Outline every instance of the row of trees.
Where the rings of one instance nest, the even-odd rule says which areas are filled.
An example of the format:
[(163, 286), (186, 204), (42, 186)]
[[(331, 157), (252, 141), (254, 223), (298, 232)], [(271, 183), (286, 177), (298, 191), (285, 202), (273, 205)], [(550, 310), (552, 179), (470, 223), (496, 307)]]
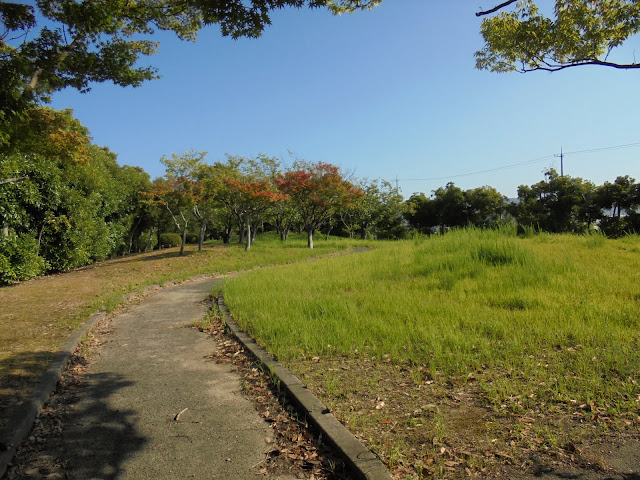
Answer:
[(617, 237), (631, 231), (640, 231), (640, 185), (628, 175), (617, 177), (613, 183), (607, 182), (599, 186), (580, 178), (560, 175), (553, 169), (546, 171), (544, 180), (530, 186), (522, 185), (518, 188), (518, 198), (514, 202), (488, 186), (463, 191), (452, 183), (434, 191), (430, 198), (422, 193), (413, 194), (407, 201), (405, 217), (411, 226), (421, 232), (443, 231), (447, 228), (470, 225), (486, 227), (514, 220), (521, 226), (554, 233), (581, 233), (597, 227), (609, 236)]
[(118, 165), (114, 154), (107, 149), (91, 144), (87, 130), (67, 111), (57, 111), (47, 108), (32, 109), (22, 116), (20, 134), (12, 136), (11, 142), (0, 147), (0, 178), (12, 180), (0, 185), (0, 284), (32, 277), (48, 271), (68, 270), (124, 252), (129, 232), (139, 216), (142, 197), (140, 192), (150, 183), (148, 175), (140, 168)]
[(149, 205), (167, 212), (183, 239), (181, 252), (185, 245), (191, 220), (196, 220), (200, 249), (207, 231), (229, 243), (233, 230), (238, 232), (239, 241), (249, 250), (259, 227), (272, 228), (279, 233), (281, 240), (285, 241), (292, 230), (306, 231), (309, 247), (313, 248), (313, 234), (323, 226), (327, 233), (335, 229), (350, 236), (395, 238), (402, 233), (402, 198), (387, 182), (349, 179), (336, 166), (322, 162), (312, 163), (297, 160), (290, 168), (283, 170), (278, 159), (261, 155), (251, 159), (227, 154), (226, 162), (205, 163), (205, 153), (189, 152), (181, 155), (173, 154), (160, 160), (166, 165), (166, 176), (154, 181), (151, 189), (146, 194)]
[(291, 230), (305, 231), (312, 249), (314, 232), (321, 229), (351, 236), (397, 238), (403, 234), (402, 197), (386, 182), (349, 179), (335, 165), (298, 161), (285, 170), (277, 159), (261, 155), (251, 158), (228, 155), (224, 162), (206, 163), (206, 153), (190, 152), (161, 158), (167, 173), (152, 182), (143, 169), (117, 165), (115, 154), (91, 143), (88, 131), (69, 112), (40, 107), (25, 111), (10, 141), (0, 147), (0, 203), (0, 284), (30, 278), (46, 272), (67, 270), (118, 255), (151, 249), (160, 243), (160, 233), (178, 231), (182, 238), (181, 254), (188, 237), (198, 236), (200, 248), (206, 236), (221, 238), (228, 244), (234, 231), (249, 250), (259, 228), (277, 230), (282, 240), (286, 240)]

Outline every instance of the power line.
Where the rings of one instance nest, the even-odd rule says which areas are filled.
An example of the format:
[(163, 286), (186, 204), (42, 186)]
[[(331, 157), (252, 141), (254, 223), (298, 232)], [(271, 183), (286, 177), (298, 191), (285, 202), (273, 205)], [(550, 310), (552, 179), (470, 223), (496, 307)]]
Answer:
[[(484, 170), (437, 177), (421, 178), (399, 179), (396, 176), (396, 182), (419, 181), (427, 181), (444, 180), (487, 173), (491, 173), (514, 168), (535, 163), (554, 158), (558, 155), (552, 154), (525, 161)], [(592, 153), (606, 151), (622, 149), (640, 146), (640, 142), (633, 143), (625, 144), (590, 149), (567, 152), (562, 153), (563, 156), (572, 155)]]
[(550, 159), (554, 157), (553, 155), (546, 155), (546, 156), (509, 165), (484, 170), (465, 173), (446, 176), (425, 178), (417, 179), (398, 179), (398, 181), (420, 181), (443, 180), (447, 179), (473, 175), (494, 172), (514, 168), (525, 165), (536, 163), (545, 160)]
[(635, 143), (625, 144), (605, 147), (569, 152), (564, 152), (564, 155), (591, 153), (598, 152), (602, 151), (615, 150), (640, 146), (640, 141)]

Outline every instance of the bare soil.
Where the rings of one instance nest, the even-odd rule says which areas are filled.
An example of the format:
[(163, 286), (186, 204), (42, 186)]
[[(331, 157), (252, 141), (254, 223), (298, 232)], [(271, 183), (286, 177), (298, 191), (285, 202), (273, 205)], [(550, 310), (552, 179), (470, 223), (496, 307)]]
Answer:
[(316, 358), (297, 362), (290, 367), (353, 433), (382, 458), (396, 478), (451, 478), (486, 477), (527, 479), (540, 478), (556, 479), (560, 478), (626, 480), (640, 479), (640, 416), (615, 418), (589, 405), (560, 405), (520, 414), (510, 413), (508, 409), (490, 409), (473, 379), (443, 379), (419, 366), (397, 365), (387, 360), (362, 356), (354, 358)]

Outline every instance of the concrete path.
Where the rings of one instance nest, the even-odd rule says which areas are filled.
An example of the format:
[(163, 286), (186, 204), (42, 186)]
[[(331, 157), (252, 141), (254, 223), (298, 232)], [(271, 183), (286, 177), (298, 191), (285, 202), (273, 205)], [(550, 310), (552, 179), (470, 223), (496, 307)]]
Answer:
[(266, 441), (272, 434), (270, 427), (240, 393), (240, 377), (225, 366), (204, 359), (217, 348), (210, 338), (188, 327), (193, 321), (202, 319), (208, 307), (203, 303), (218, 279), (201, 279), (155, 292), (113, 319), (113, 332), (90, 368), (78, 394), (79, 400), (65, 426), (58, 451), (65, 451), (67, 479), (257, 479), (258, 467), (268, 449)]

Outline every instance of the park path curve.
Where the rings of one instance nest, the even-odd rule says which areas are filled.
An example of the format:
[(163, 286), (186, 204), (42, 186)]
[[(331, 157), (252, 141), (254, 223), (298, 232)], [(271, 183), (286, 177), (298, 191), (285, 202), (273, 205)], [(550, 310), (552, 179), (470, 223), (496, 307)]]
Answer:
[(217, 346), (208, 337), (189, 327), (194, 322), (203, 318), (207, 310), (206, 299), (219, 279), (202, 278), (156, 291), (111, 320), (113, 331), (88, 370), (60, 440), (59, 451), (65, 451), (67, 479), (256, 479), (256, 465), (263, 461), (273, 431), (240, 391), (240, 377), (231, 371), (230, 366), (205, 360)]

